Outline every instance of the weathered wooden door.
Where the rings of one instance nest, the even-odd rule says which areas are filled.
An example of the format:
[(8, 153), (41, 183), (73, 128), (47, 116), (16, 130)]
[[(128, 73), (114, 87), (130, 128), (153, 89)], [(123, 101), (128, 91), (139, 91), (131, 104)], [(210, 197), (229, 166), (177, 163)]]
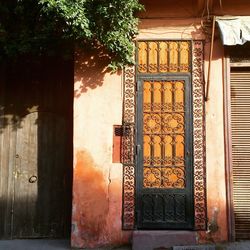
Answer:
[[(70, 227), (71, 194), (72, 174), (72, 79), (73, 73), (71, 64), (53, 60), (52, 62), (46, 61), (37, 65), (28, 64), (30, 70), (19, 65), (20, 69), (16, 69), (4, 72), (8, 74), (2, 82), (4, 94), (1, 105), (3, 109), (1, 128), (1, 166), (1, 195), (6, 198), (1, 200), (0, 231), (2, 238), (18, 238), (65, 237), (69, 235)], [(13, 70), (16, 75), (10, 75)]]

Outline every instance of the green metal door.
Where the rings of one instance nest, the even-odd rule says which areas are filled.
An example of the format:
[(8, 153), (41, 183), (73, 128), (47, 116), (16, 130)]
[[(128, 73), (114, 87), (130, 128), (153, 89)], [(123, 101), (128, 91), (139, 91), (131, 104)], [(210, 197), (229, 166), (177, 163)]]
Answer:
[(137, 224), (137, 228), (144, 229), (194, 229), (193, 184), (192, 147), (191, 85), (189, 72), (183, 74), (167, 74), (139, 76), (137, 84), (137, 116), (136, 124), (137, 128), (136, 139), (137, 143), (136, 148), (137, 185), (136, 196)]

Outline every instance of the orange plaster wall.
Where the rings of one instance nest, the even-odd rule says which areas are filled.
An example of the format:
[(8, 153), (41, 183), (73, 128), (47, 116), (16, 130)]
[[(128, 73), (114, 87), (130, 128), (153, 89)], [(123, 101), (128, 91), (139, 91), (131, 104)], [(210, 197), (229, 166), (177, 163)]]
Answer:
[(139, 15), (140, 18), (157, 18), (161, 17), (180, 18), (186, 18), (198, 16), (197, 11), (197, 0), (177, 0), (179, 1), (173, 0), (141, 0), (145, 7), (145, 11), (140, 12)]
[(122, 231), (121, 219), (122, 203), (122, 165), (118, 163), (112, 164), (112, 153), (113, 125), (121, 124), (122, 120), (122, 76), (121, 72), (114, 74), (107, 73), (106, 66), (108, 61), (105, 55), (100, 51), (98, 55), (91, 52), (86, 53), (76, 53), (75, 70), (75, 87), (74, 110), (74, 164), (73, 197), (72, 226), (71, 243), (73, 247), (83, 248), (104, 246), (107, 245), (121, 245), (129, 242), (131, 233), (126, 231)]
[[(228, 239), (226, 195), (225, 178), (225, 168), (224, 133), (223, 106), (223, 62), (224, 50), (222, 45), (220, 39), (216, 39), (214, 44), (213, 57), (211, 68), (209, 98), (205, 105), (206, 113), (206, 159), (207, 167), (206, 165), (207, 177), (207, 205), (209, 222), (208, 225), (208, 230), (206, 236), (206, 240), (214, 242), (226, 241)], [(205, 57), (205, 77), (207, 80), (208, 65), (209, 57), (210, 43), (207, 43), (205, 47), (206, 52)]]
[(211, 12), (211, 13), (217, 15), (244, 15), (242, 16), (246, 15), (249, 16), (250, 6), (249, 0), (236, 0), (238, 1), (232, 0), (222, 0), (220, 5), (220, 1), (213, 0), (213, 8)]

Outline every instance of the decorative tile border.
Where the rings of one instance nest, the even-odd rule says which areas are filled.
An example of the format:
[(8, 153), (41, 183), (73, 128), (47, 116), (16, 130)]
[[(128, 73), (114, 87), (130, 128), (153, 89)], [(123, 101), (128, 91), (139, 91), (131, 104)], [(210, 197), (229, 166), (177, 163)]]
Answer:
[(135, 66), (129, 66), (124, 69), (124, 87), (123, 120), (123, 130), (122, 151), (123, 173), (123, 229), (130, 230), (134, 228), (135, 218), (135, 164), (134, 160), (135, 134), (135, 93), (136, 95)]
[(195, 221), (195, 230), (206, 230), (207, 219), (206, 196), (206, 177), (205, 154), (205, 120), (204, 97), (204, 81), (203, 77), (204, 47), (202, 41), (193, 41), (193, 50), (192, 77), (193, 99), (193, 149), (194, 155), (193, 154), (194, 173), (194, 199)]

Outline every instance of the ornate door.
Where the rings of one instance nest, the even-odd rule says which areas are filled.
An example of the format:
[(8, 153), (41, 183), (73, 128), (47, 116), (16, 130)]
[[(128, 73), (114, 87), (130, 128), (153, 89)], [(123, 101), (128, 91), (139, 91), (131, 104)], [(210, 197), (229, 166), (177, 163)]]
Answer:
[(204, 119), (205, 115), (203, 90), (203, 41), (177, 40), (138, 40), (136, 48), (136, 65), (126, 67), (124, 71), (124, 98), (123, 121), (122, 157), (123, 165), (123, 229), (183, 229), (206, 230), (207, 226), (206, 195), (205, 137), (205, 126)]
[(137, 227), (144, 229), (193, 229), (194, 225), (193, 187), (192, 140), (192, 121), (191, 74), (191, 45), (190, 41), (138, 41), (137, 52), (137, 99), (136, 126), (137, 130), (136, 135), (136, 203)]
[(166, 75), (162, 76), (141, 77), (138, 81), (137, 112), (137, 228), (173, 228), (192, 229), (194, 222), (193, 207), (192, 178), (193, 174), (192, 167), (192, 157), (191, 98), (190, 79), (189, 75)]

